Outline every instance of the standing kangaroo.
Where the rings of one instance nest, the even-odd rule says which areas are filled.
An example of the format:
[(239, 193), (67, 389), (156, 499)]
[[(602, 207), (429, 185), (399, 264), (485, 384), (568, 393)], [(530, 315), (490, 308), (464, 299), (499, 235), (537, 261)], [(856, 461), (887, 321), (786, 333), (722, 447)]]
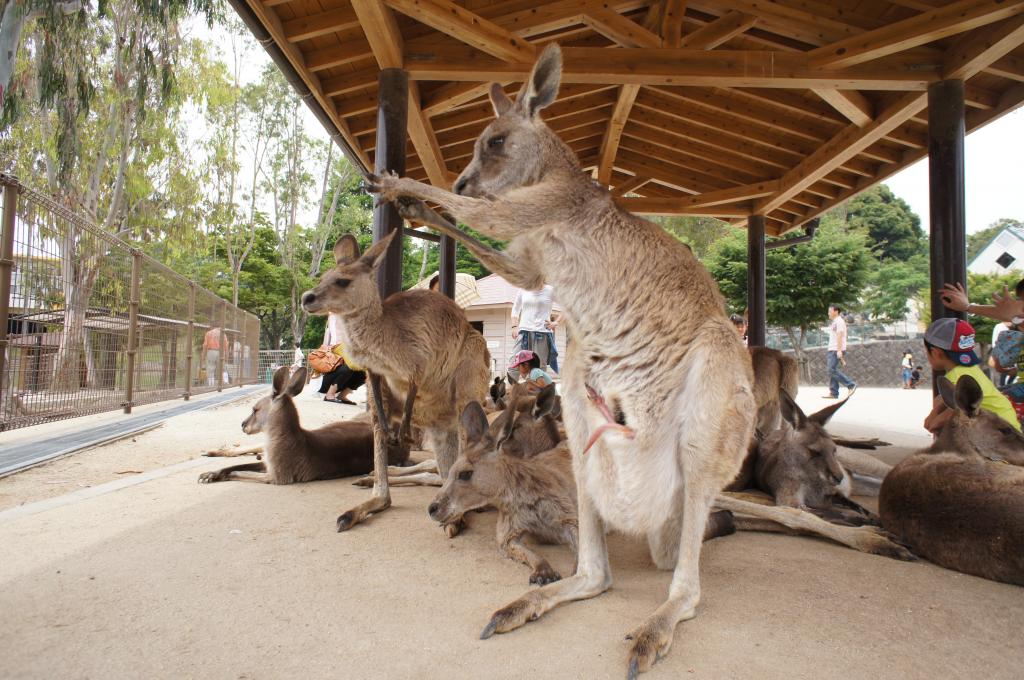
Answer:
[(980, 408), (983, 392), (971, 376), (964, 376), (954, 386), (946, 379), (939, 380), (940, 392), (946, 404), (957, 411), (930, 447), (910, 456), (895, 466), (883, 481), (879, 498), (879, 510), (883, 526), (906, 542), (914, 552), (940, 566), (998, 581), (1024, 585), (1024, 437), (1001, 418)]
[[(540, 118), (540, 111), (556, 100), (561, 74), (561, 51), (553, 43), (543, 51), (514, 103), (497, 84), (489, 92), (497, 117), (477, 140), (473, 160), (455, 183), (454, 193), (393, 175), (371, 178), (369, 189), (386, 201), (396, 201), (404, 216), (421, 220), (460, 240), (484, 265), (518, 287), (533, 290), (548, 282), (558, 291), (573, 337), (563, 371), (564, 418), (576, 477), (579, 512), (579, 562), (574, 576), (536, 589), (496, 612), (481, 637), (516, 629), (562, 603), (598, 596), (612, 585), (605, 534), (607, 527), (647, 537), (653, 561), (659, 568), (675, 570), (667, 600), (630, 634), (629, 676), (645, 671), (670, 649), (677, 623), (693, 617), (700, 598), (699, 557), (708, 514), (721, 488), (736, 475), (754, 431), (756, 407), (751, 388), (751, 363), (726, 313), (717, 285), (691, 252), (657, 226), (617, 207), (609, 191), (584, 173), (573, 153)], [(442, 219), (421, 202), (431, 200), (470, 226), (490, 236), (511, 241), (505, 251), (495, 251)], [(623, 266), (626, 261), (641, 262), (643, 266)]]
[[(347, 355), (369, 372), (374, 414), (374, 485), (371, 499), (337, 517), (337, 531), (344, 531), (391, 506), (387, 466), (387, 447), (407, 446), (408, 424), (423, 428), (426, 445), (435, 454), (442, 481), (457, 457), (459, 415), (467, 403), (485, 399), (490, 381), (490, 359), (484, 338), (468, 324), (463, 311), (449, 298), (428, 290), (405, 290), (381, 300), (374, 276), (395, 233), (391, 232), (361, 255), (355, 237), (345, 234), (335, 245), (336, 267), (324, 273), (316, 287), (302, 295), (304, 310), (314, 314), (338, 313), (343, 320), (343, 341)], [(389, 435), (385, 403), (393, 413), (404, 405), (405, 415), (398, 438)], [(461, 518), (444, 526), (448, 537), (456, 535), (461, 527)]]
[[(246, 434), (265, 433), (266, 441), (263, 449), (264, 462), (228, 466), (218, 471), (201, 473), (199, 483), (217, 482), (235, 479), (256, 481), (273, 484), (287, 484), (365, 474), (373, 467), (373, 439), (370, 424), (361, 420), (340, 421), (314, 430), (302, 429), (293, 397), (301, 393), (306, 381), (306, 368), (300, 368), (289, 378), (290, 369), (286, 365), (274, 373), (271, 394), (260, 399), (241, 426)], [(402, 465), (407, 459), (392, 449), (391, 465)]]

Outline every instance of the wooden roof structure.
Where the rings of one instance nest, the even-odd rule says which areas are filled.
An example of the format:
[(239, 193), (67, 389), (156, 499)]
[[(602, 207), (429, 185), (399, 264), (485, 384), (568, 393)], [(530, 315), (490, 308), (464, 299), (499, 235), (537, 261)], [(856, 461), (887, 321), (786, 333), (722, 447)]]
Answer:
[(475, 138), (494, 116), (485, 94), (490, 82), (500, 82), (514, 95), (543, 45), (556, 40), (564, 50), (563, 82), (559, 98), (543, 116), (601, 182), (610, 186), (625, 207), (635, 213), (711, 215), (742, 224), (749, 215), (765, 215), (767, 234), (776, 236), (803, 224), (927, 154), (927, 86), (942, 79), (964, 79), (969, 132), (1024, 104), (1024, 0), (553, 0), (231, 0), (244, 18), (249, 11), (295, 71), (321, 120), (363, 168), (373, 168), (379, 69), (399, 67), (410, 74), (407, 175), (447, 188), (471, 159)]

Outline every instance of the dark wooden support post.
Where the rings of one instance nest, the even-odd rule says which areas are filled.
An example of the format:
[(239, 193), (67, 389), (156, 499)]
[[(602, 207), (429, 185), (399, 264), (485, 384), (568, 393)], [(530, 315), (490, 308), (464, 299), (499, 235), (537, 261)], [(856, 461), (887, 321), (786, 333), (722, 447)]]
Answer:
[(187, 352), (186, 357), (186, 373), (185, 390), (183, 396), (184, 400), (188, 401), (191, 395), (193, 380), (194, 354), (194, 331), (196, 286), (195, 282), (189, 281), (189, 290), (188, 319), (186, 345)]
[(766, 279), (765, 218), (761, 215), (749, 216), (747, 225), (748, 245), (747, 304), (748, 324), (747, 337), (749, 346), (764, 346), (766, 339)]
[(446, 235), (441, 235), (439, 246), (440, 251), (439, 262), (439, 284), (440, 292), (454, 300), (455, 294), (456, 256), (456, 243), (454, 239)]
[(10, 306), (10, 295), (14, 261), (13, 256), (13, 250), (17, 204), (19, 191), (17, 186), (7, 182), (3, 187), (4, 203), (2, 218), (2, 234), (0, 234), (0, 396), (6, 384), (5, 362), (8, 344), (8, 326)]
[(137, 352), (139, 343), (138, 332), (138, 313), (140, 302), (140, 285), (142, 252), (136, 249), (132, 249), (132, 258), (129, 309), (129, 323), (127, 345), (127, 361), (126, 372), (124, 414), (130, 414), (132, 410), (136, 372), (138, 363)]
[(960, 80), (946, 80), (933, 83), (928, 88), (929, 179), (930, 219), (931, 311), (933, 320), (945, 317), (964, 318), (964, 314), (946, 308), (941, 302), (940, 292), (944, 284), (960, 282), (966, 286), (965, 189), (964, 145), (965, 125), (964, 83)]
[[(378, 175), (388, 170), (403, 176), (405, 171), (408, 101), (408, 73), (402, 69), (388, 68), (380, 71), (379, 76), (377, 131), (375, 154), (375, 171)], [(392, 203), (382, 203), (373, 210), (373, 234), (375, 243), (394, 231), (400, 232), (391, 245), (384, 261), (378, 272), (378, 284), (382, 298), (400, 291), (402, 286), (403, 242), (402, 230), (404, 221)]]

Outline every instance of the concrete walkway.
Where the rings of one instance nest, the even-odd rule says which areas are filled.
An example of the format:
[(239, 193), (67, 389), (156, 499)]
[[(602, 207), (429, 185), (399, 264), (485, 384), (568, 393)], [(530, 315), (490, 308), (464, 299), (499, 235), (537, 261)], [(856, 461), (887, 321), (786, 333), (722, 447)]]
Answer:
[[(234, 461), (201, 460), (149, 472), (139, 484), (95, 484), (88, 495), (62, 496), (0, 515), (0, 645), (4, 678), (388, 678), (616, 678), (624, 677), (628, 644), (622, 638), (662, 602), (672, 575), (652, 568), (643, 540), (613, 534), (610, 543), (614, 588), (594, 600), (562, 606), (520, 630), (484, 641), (477, 639), (492, 610), (527, 591), (528, 569), (498, 556), (494, 543), (494, 513), (473, 514), (469, 531), (448, 541), (424, 512), (435, 489), (398, 488), (392, 509), (348, 533), (335, 533), (334, 518), (368, 494), (343, 479), (282, 488), (246, 483), (196, 484), (196, 474)], [(993, 678), (1019, 678), (1024, 661), (1024, 589), (946, 571), (926, 563), (899, 563), (808, 538), (744, 534), (707, 543), (702, 560), (703, 599), (697, 618), (678, 627), (672, 651), (646, 678)], [(930, 400), (928, 393), (863, 389), (836, 415), (834, 429), (850, 436), (880, 436), (908, 449), (927, 441), (916, 429)], [(303, 398), (299, 402), (305, 421), (324, 421), (358, 411)], [(542, 547), (557, 570), (569, 572), (573, 560), (564, 548)], [(236, 429), (248, 406), (223, 406), (214, 416)], [(827, 403), (807, 387), (799, 400), (808, 413)], [(168, 421), (161, 437), (189, 428), (191, 415)], [(134, 446), (155, 447), (147, 433)]]

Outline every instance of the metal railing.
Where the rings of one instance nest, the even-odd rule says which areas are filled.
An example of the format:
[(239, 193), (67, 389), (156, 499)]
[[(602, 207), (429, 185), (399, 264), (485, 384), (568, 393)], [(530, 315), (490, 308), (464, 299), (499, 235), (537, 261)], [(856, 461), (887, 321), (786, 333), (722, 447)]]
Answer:
[(0, 173), (3, 206), (0, 245), (0, 339), (0, 431), (119, 408), (129, 413), (134, 406), (256, 382), (259, 329), (259, 318), (234, 306), (41, 193), (29, 189), (12, 176)]

